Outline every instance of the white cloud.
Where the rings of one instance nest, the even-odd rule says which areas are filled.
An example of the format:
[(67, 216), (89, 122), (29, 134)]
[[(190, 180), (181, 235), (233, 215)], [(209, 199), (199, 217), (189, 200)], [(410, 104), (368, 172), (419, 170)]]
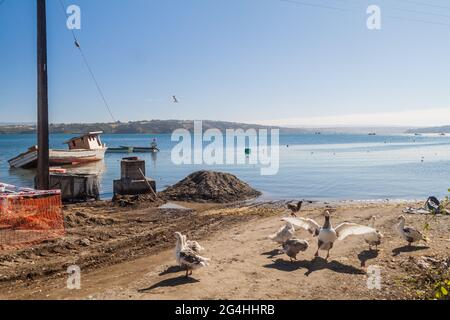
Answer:
[(253, 123), (266, 125), (285, 126), (318, 127), (353, 126), (404, 126), (417, 127), (450, 125), (450, 108), (435, 108), (433, 109), (427, 109), (407, 111), (358, 114), (337, 115), (329, 116), (322, 116), (298, 118), (280, 119), (253, 121)]

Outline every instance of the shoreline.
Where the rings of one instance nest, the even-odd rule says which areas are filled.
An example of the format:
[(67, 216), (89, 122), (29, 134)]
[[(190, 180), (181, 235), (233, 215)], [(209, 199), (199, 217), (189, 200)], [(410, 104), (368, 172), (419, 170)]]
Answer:
[[(103, 203), (64, 206), (64, 213), (67, 226), (66, 237), (21, 250), (9, 255), (0, 254), (0, 299), (190, 299), (265, 299), (269, 298), (284, 299), (341, 299), (404, 299), (408, 287), (406, 282), (395, 283), (414, 275), (400, 266), (412, 259), (418, 259), (422, 256), (440, 256), (450, 250), (450, 239), (447, 239), (450, 229), (449, 216), (437, 216), (435, 221), (431, 222), (430, 235), (432, 241), (429, 248), (416, 251), (405, 251), (403, 241), (392, 229), (405, 205), (416, 206), (417, 202), (387, 203), (374, 202), (328, 203), (307, 203), (299, 214), (320, 221), (323, 210), (331, 207), (335, 210), (336, 222), (351, 221), (365, 225), (372, 214), (380, 217), (377, 226), (386, 237), (377, 255), (368, 252), (366, 244), (357, 237), (338, 243), (329, 262), (312, 258), (316, 240), (304, 232), (298, 230), (298, 236), (310, 240), (311, 248), (299, 257), (299, 262), (291, 265), (284, 255), (266, 255), (278, 246), (265, 238), (284, 224), (279, 220), (286, 212), (282, 203), (226, 204), (211, 204), (169, 201), (188, 209), (129, 208), (113, 207)], [(194, 273), (195, 283), (183, 283), (172, 288), (158, 285), (178, 281), (183, 273), (176, 270), (173, 256), (174, 236), (175, 231), (186, 233), (189, 238), (197, 240), (206, 248), (205, 256), (212, 258), (211, 266)], [(361, 259), (366, 259), (367, 266), (379, 264), (387, 275), (383, 285), (390, 288), (379, 292), (367, 290), (363, 285), (366, 278), (365, 269), (361, 267)], [(69, 290), (64, 287), (66, 279), (66, 267), (73, 264), (80, 264), (86, 284), (79, 290)], [(408, 224), (420, 227), (427, 217), (421, 215), (407, 215)], [(217, 277), (228, 284), (216, 290), (212, 284), (218, 282)], [(327, 291), (326, 296), (317, 296), (317, 290)], [(282, 283), (287, 287), (273, 286), (273, 281)], [(329, 287), (333, 283), (339, 283), (338, 287)], [(155, 287), (148, 291), (138, 291), (150, 287)], [(299, 292), (298, 286), (305, 287)], [(83, 244), (84, 238), (90, 241)], [(249, 286), (256, 289), (248, 291)]]

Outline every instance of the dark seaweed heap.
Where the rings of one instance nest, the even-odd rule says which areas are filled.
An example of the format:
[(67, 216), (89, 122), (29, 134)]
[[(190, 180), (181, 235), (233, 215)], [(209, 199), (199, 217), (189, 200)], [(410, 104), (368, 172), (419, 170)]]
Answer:
[(198, 171), (190, 175), (173, 186), (169, 187), (160, 194), (162, 198), (169, 200), (200, 202), (227, 203), (245, 200), (255, 198), (261, 195), (261, 193), (231, 174), (219, 172), (207, 171)]

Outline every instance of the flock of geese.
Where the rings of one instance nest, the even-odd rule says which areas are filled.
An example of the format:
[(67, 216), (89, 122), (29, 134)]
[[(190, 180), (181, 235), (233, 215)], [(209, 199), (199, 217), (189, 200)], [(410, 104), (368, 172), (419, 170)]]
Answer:
[[(292, 260), (296, 260), (296, 257), (299, 253), (308, 249), (309, 245), (307, 241), (295, 238), (295, 227), (299, 227), (310, 232), (313, 236), (318, 238), (318, 245), (315, 257), (319, 257), (319, 250), (327, 251), (326, 260), (330, 255), (330, 251), (333, 247), (336, 241), (341, 241), (352, 235), (363, 235), (365, 241), (369, 244), (370, 248), (377, 246), (381, 243), (383, 236), (378, 230), (371, 226), (366, 226), (358, 224), (346, 222), (340, 224), (336, 227), (332, 226), (330, 212), (326, 211), (324, 215), (324, 222), (322, 226), (312, 219), (297, 217), (286, 217), (281, 220), (286, 221), (286, 226), (282, 227), (276, 234), (269, 236), (270, 239), (282, 245), (284, 251)], [(371, 224), (373, 224), (375, 217), (372, 217)]]
[[(296, 227), (303, 229), (309, 232), (318, 239), (315, 257), (319, 257), (319, 251), (327, 251), (326, 261), (328, 259), (335, 242), (344, 240), (348, 237), (354, 235), (362, 236), (364, 240), (369, 246), (369, 250), (377, 249), (381, 243), (384, 235), (375, 228), (376, 217), (372, 216), (367, 226), (355, 223), (345, 222), (333, 227), (331, 220), (331, 215), (329, 211), (325, 211), (324, 216), (324, 223), (321, 225), (314, 220), (307, 218), (297, 217), (296, 213), (300, 211), (302, 202), (300, 202), (296, 205), (288, 204), (288, 207), (291, 211), (291, 216), (281, 218), (287, 224), (282, 227), (274, 234), (268, 236), (269, 239), (281, 245), (283, 252), (290, 258), (291, 262), (297, 259), (298, 253), (306, 251), (309, 247), (309, 241), (295, 238)], [(176, 246), (175, 251), (177, 264), (182, 268), (186, 270), (186, 277), (192, 274), (193, 270), (209, 265), (210, 259), (204, 257), (199, 254), (205, 249), (198, 242), (187, 240), (187, 237), (179, 232), (175, 232)], [(416, 242), (423, 241), (429, 241), (427, 237), (422, 233), (413, 227), (405, 225), (406, 220), (403, 215), (398, 217), (397, 231), (402, 238), (407, 241), (409, 246)]]

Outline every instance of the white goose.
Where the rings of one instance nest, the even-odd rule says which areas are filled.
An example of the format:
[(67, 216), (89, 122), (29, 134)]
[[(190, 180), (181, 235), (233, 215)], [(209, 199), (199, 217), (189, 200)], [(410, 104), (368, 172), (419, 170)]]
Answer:
[(285, 226), (280, 228), (278, 232), (267, 237), (271, 240), (280, 244), (284, 243), (288, 240), (294, 237), (295, 233), (295, 229), (292, 223), (288, 221), (287, 222)]
[(181, 267), (186, 268), (186, 277), (192, 274), (193, 270), (209, 265), (210, 259), (201, 256), (186, 246), (185, 237), (180, 233), (176, 231), (175, 235), (177, 239), (176, 250), (177, 262)]
[(374, 224), (375, 226), (376, 217), (372, 216), (369, 223), (368, 227), (374, 228), (375, 232), (368, 233), (364, 235), (364, 239), (367, 244), (369, 244), (369, 250), (372, 250), (372, 246), (375, 246), (376, 250), (381, 243), (383, 237), (384, 237), (382, 233), (377, 230), (376, 230)]
[(405, 226), (406, 218), (402, 215), (398, 217), (399, 224), (397, 225), (397, 229), (400, 235), (407, 241), (410, 247), (412, 243), (421, 241), (422, 240), (427, 242), (430, 240), (419, 231), (413, 227), (407, 226)]
[(329, 211), (326, 211), (325, 215), (325, 221), (322, 227), (315, 221), (311, 219), (286, 217), (281, 220), (283, 220), (308, 231), (315, 236), (318, 236), (318, 248), (315, 254), (316, 257), (319, 256), (319, 250), (327, 250), (327, 255), (326, 259), (328, 259), (330, 254), (329, 253), (333, 246), (333, 245), (336, 240), (343, 240), (351, 235), (362, 235), (377, 231), (370, 227), (348, 222), (342, 223), (335, 228), (334, 229), (330, 221), (330, 215)]

